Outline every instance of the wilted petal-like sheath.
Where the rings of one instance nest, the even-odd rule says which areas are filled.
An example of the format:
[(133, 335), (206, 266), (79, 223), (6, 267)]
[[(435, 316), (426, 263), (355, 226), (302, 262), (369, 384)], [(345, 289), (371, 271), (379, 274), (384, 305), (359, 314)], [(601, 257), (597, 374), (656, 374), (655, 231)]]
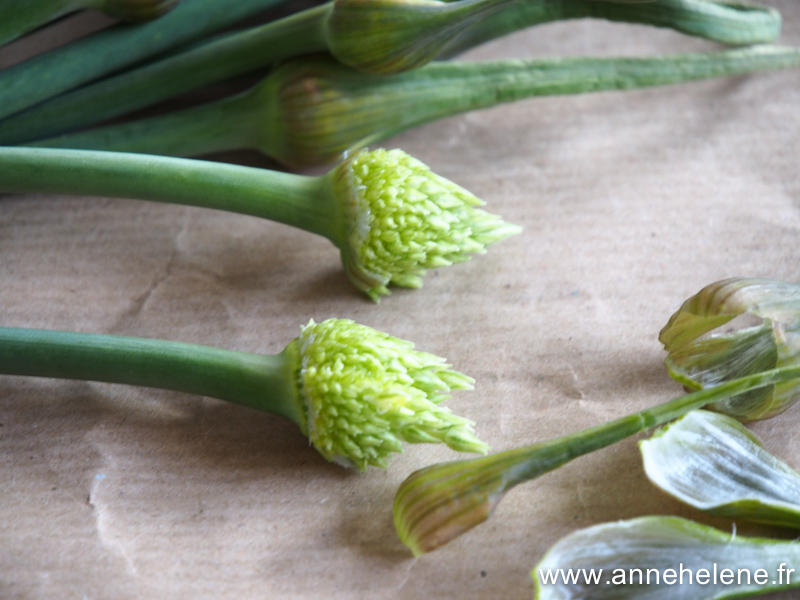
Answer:
[[(795, 364), (800, 353), (800, 285), (773, 280), (733, 278), (711, 284), (686, 301), (661, 331), (660, 338), (669, 354), (666, 363), (671, 375), (690, 389), (700, 389), (717, 385), (722, 382), (767, 370)], [(800, 397), (800, 381), (787, 381), (728, 399), (713, 405), (714, 409), (742, 420), (753, 420), (771, 417), (785, 410)], [(760, 323), (730, 332), (713, 332), (743, 314), (753, 315)]]
[[(575, 532), (559, 541), (532, 571), (537, 599), (542, 600), (721, 600), (726, 598), (754, 596), (800, 585), (800, 574), (791, 567), (800, 563), (800, 544), (759, 538), (749, 538), (727, 534), (691, 521), (672, 517), (645, 517), (600, 525)], [(562, 578), (568, 573), (578, 580), (567, 582)], [(552, 576), (560, 578), (554, 584)]]
[(651, 438), (640, 443), (646, 473), (654, 484), (672, 496), (698, 509), (735, 519), (742, 518), (800, 529), (800, 475), (785, 463), (765, 450), (756, 436), (736, 420), (721, 414), (698, 410), (690, 413), (676, 422), (661, 429)]

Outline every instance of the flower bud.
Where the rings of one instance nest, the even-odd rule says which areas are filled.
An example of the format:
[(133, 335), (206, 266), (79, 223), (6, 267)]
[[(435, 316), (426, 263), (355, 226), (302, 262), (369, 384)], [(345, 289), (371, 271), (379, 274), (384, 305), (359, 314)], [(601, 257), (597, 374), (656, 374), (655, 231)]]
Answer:
[(436, 0), (336, 0), (328, 25), (328, 44), (333, 55), (343, 63), (364, 72), (380, 74), (401, 72), (423, 65), (434, 59), (451, 40), (485, 15), (498, 10), (497, 2), (490, 0), (447, 2)]
[[(671, 376), (692, 390), (715, 386), (719, 383), (772, 369), (795, 364), (800, 354), (800, 285), (773, 280), (735, 278), (713, 283), (685, 302), (661, 331), (660, 339), (668, 352), (666, 364)], [(714, 409), (744, 421), (768, 418), (785, 410), (800, 397), (800, 381), (790, 380), (739, 395), (712, 405)], [(740, 315), (751, 315), (758, 323), (732, 331), (713, 332)]]
[(499, 217), (479, 209), (483, 202), (466, 190), (431, 171), (429, 167), (402, 151), (379, 149), (356, 154), (331, 172), (335, 193), (345, 211), (343, 243), (338, 244), (346, 271), (353, 284), (376, 300), (389, 293), (387, 286), (391, 284), (404, 287), (419, 288), (427, 269), (449, 265), (468, 260), (471, 254), (485, 253), (487, 246), (520, 232), (521, 228), (506, 223)]
[(456, 451), (485, 453), (489, 447), (474, 436), (473, 422), (453, 414), (439, 403), (447, 399), (451, 390), (472, 389), (474, 380), (451, 369), (441, 357), (415, 350), (412, 343), (345, 319), (329, 319), (318, 324), (311, 320), (293, 342), (299, 354), (298, 384), (301, 409), (306, 418), (304, 432), (324, 458), (364, 470), (369, 465), (386, 467), (391, 453), (402, 452), (402, 442), (419, 443), (442, 442)]

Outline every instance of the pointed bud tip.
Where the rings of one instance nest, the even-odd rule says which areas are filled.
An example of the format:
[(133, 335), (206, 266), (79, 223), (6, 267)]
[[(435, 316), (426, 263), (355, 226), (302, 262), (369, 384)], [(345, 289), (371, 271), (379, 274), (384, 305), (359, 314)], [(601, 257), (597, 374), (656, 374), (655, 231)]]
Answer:
[(467, 260), (472, 254), (483, 253), (487, 246), (520, 232), (521, 228), (505, 223), (501, 218), (474, 207), (484, 204), (467, 190), (432, 172), (426, 165), (402, 151), (379, 149), (358, 154), (336, 169), (346, 169), (345, 176), (336, 178), (337, 192), (350, 216), (347, 248), (342, 250), (343, 261), (352, 282), (376, 301), (388, 292), (389, 283), (406, 287), (420, 287), (426, 270)]
[[(363, 471), (367, 465), (385, 466), (388, 458), (400, 448), (400, 441), (419, 442), (442, 442), (459, 452), (483, 452), (487, 446), (474, 435), (471, 422), (437, 405), (452, 391), (449, 381), (460, 382), (465, 376), (450, 370), (442, 358), (414, 350), (413, 344), (346, 319), (329, 319), (318, 324), (312, 320), (302, 328), (298, 341), (300, 359), (299, 384), (309, 439), (328, 461), (342, 456)], [(431, 375), (439, 383), (434, 390), (431, 384)]]

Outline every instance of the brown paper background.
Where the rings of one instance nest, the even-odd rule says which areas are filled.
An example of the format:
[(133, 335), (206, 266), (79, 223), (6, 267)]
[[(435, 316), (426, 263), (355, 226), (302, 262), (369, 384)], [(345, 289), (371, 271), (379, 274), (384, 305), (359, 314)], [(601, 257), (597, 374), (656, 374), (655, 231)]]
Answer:
[[(387, 140), (384, 146), (402, 148), (487, 201), (489, 209), (524, 227), (524, 233), (463, 264), (429, 273), (422, 290), (398, 290), (375, 306), (347, 283), (334, 248), (325, 240), (278, 224), (208, 210), (125, 200), (35, 196), (0, 196), (0, 312), (2, 324), (163, 338), (255, 352), (278, 352), (309, 318), (346, 317), (416, 342), (418, 348), (442, 355), (478, 381), (474, 393), (457, 393), (448, 405), (477, 422), (477, 433), (498, 451), (576, 430), (669, 399), (681, 390), (665, 373), (657, 332), (684, 299), (715, 279), (738, 275), (800, 280), (800, 71), (794, 70), (630, 92), (536, 99), (448, 119)], [(489, 521), (446, 547), (415, 560), (395, 536), (390, 513), (397, 485), (416, 468), (456, 456), (445, 447), (411, 446), (385, 471), (351, 472), (323, 461), (290, 422), (216, 400), (126, 386), (3, 376), (0, 381), (0, 599), (180, 599), (524, 599), (533, 596), (529, 572), (550, 545), (572, 530), (607, 521), (651, 514), (677, 514), (730, 529), (730, 522), (704, 517), (654, 490), (643, 474), (634, 439), (587, 457), (510, 492)], [(483, 47), (465, 59), (581, 54), (634, 55), (713, 49), (715, 45), (663, 30), (598, 22), (580, 21), (538, 27)], [(797, 407), (779, 418), (753, 425), (771, 450), (800, 468)], [(2, 64), (104, 20), (86, 15), (0, 52)], [(792, 0), (770, 0), (784, 15), (783, 43), (800, 45), (800, 5)], [(270, 166), (253, 153), (225, 157)], [(739, 534), (766, 532), (740, 522)]]

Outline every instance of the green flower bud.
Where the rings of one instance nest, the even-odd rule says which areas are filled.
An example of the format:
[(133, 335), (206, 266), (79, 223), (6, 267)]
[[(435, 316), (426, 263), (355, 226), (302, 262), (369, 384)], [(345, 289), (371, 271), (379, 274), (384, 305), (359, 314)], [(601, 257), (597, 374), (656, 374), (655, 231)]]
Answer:
[(505, 223), (501, 218), (475, 207), (485, 204), (465, 189), (434, 173), (423, 163), (400, 150), (377, 150), (359, 153), (335, 169), (332, 174), (335, 193), (344, 206), (346, 214), (343, 239), (347, 242), (340, 245), (343, 264), (353, 284), (376, 300), (389, 293), (388, 284), (414, 288), (420, 287), (427, 269), (449, 265), (468, 260), (471, 254), (485, 253), (487, 246), (520, 232), (520, 227)]
[(401, 72), (423, 65), (433, 60), (452, 39), (488, 14), (495, 12), (508, 0), (464, 0), (457, 2), (444, 2), (436, 0), (336, 0), (328, 24), (327, 34), (330, 51), (340, 61), (361, 71), (380, 74)]
[(473, 435), (473, 422), (453, 414), (447, 408), (440, 406), (452, 390), (472, 388), (474, 382), (471, 378), (451, 370), (442, 358), (414, 350), (414, 344), (345, 319), (330, 319), (318, 324), (310, 320), (293, 343), (299, 355), (299, 402), (306, 419), (301, 428), (321, 454), (327, 459), (364, 469), (369, 465), (386, 467), (390, 454), (403, 451), (401, 442), (420, 443), (442, 442), (457, 451), (486, 453), (488, 446)]
[[(671, 376), (692, 390), (715, 386), (719, 383), (772, 369), (795, 364), (800, 353), (800, 288), (797, 284), (771, 280), (734, 278), (711, 284), (686, 301), (661, 331), (660, 339), (668, 352), (666, 364)], [(744, 393), (710, 406), (714, 409), (742, 420), (754, 420), (768, 418), (785, 410), (800, 397), (800, 381), (791, 380)], [(756, 318), (759, 323), (729, 332), (712, 332), (739, 316), (746, 314)]]

